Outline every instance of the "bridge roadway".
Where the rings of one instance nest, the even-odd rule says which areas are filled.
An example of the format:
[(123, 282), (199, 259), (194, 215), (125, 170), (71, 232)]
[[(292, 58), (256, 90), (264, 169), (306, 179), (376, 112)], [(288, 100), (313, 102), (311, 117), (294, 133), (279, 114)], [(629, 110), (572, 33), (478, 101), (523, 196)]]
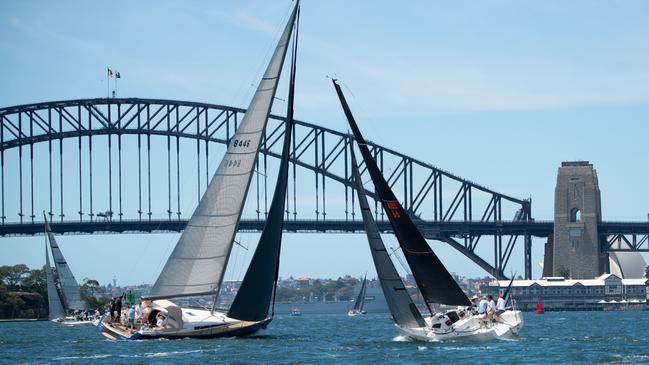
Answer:
[[(487, 222), (473, 221), (469, 222), (459, 221), (443, 221), (417, 220), (418, 225), (427, 238), (434, 239), (444, 235), (455, 237), (490, 235), (529, 235), (539, 237), (548, 237), (553, 233), (554, 225), (552, 221), (511, 221)], [(137, 233), (160, 232), (181, 232), (187, 224), (187, 220), (135, 220), (107, 220), (51, 222), (52, 230), (56, 233), (88, 234), (97, 233)], [(362, 220), (285, 220), (284, 225), (285, 231), (290, 232), (315, 233), (319, 232), (338, 233), (351, 233), (364, 231)], [(600, 222), (599, 231), (601, 235), (624, 234), (649, 234), (649, 222)], [(33, 223), (7, 223), (0, 226), (0, 236), (19, 236), (38, 235), (43, 233), (43, 222)], [(253, 219), (242, 219), (239, 228), (239, 232), (258, 232), (262, 230), (265, 221)], [(382, 232), (391, 233), (391, 228), (388, 222), (378, 220), (377, 224)]]

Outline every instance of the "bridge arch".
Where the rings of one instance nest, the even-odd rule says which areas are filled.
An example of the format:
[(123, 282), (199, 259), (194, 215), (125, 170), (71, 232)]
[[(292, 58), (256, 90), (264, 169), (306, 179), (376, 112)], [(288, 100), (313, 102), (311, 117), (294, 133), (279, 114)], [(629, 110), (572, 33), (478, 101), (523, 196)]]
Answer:
[[(155, 219), (182, 220), (180, 183), (175, 184), (177, 191), (172, 191), (173, 180), (171, 164), (175, 149), (178, 176), (180, 172), (179, 140), (196, 140), (198, 183), (200, 192), (202, 175), (209, 178), (209, 147), (228, 143), (246, 109), (222, 105), (172, 100), (129, 98), (102, 98), (48, 102), (0, 108), (1, 216), (2, 226), (10, 223), (37, 224), (36, 212), (44, 210), (63, 223), (71, 220), (70, 208), (52, 192), (52, 159), (64, 165), (64, 143), (78, 142), (78, 155), (70, 158), (73, 162), (79, 160), (79, 196), (68, 199), (79, 202), (78, 221), (96, 222), (98, 210), (93, 205), (92, 162), (89, 171), (82, 171), (82, 145), (90, 150), (88, 158), (92, 159), (93, 140), (103, 136), (108, 139), (108, 157), (118, 160), (116, 172), (112, 171), (113, 162), (109, 163), (109, 185), (116, 179), (112, 174), (119, 174), (119, 189), (109, 188), (109, 219), (120, 220), (132, 219), (147, 220)], [(531, 202), (502, 194), (439, 168), (370, 141), (370, 147), (384, 174), (406, 208), (415, 219), (428, 221), (426, 237), (445, 241), (494, 275), (502, 277), (519, 235), (494, 234), (494, 256), (491, 264), (475, 253), (482, 235), (468, 230), (461, 234), (449, 235), (435, 229), (435, 222), (497, 223), (508, 220), (523, 221), (531, 220)], [(332, 220), (332, 216), (342, 220), (356, 220), (349, 157), (349, 138), (347, 134), (302, 121), (295, 122), (291, 160), (294, 186), (300, 177), (295, 170), (300, 169), (312, 175), (310, 184), (314, 184), (314, 211), (316, 221)], [(122, 210), (122, 138), (138, 137), (138, 160), (142, 159), (142, 139), (167, 138), (168, 194), (169, 202), (166, 212), (152, 211), (150, 195), (147, 210), (146, 197), (142, 197), (142, 177), (139, 178), (140, 204), (137, 212)], [(258, 170), (263, 177), (269, 175), (267, 158), (278, 159), (284, 130), (283, 116), (271, 115), (262, 146)], [(49, 204), (34, 199), (34, 145), (47, 144), (49, 148), (50, 183)], [(5, 206), (6, 153), (18, 149), (19, 169), (19, 206)], [(266, 178), (256, 184), (257, 219), (263, 219), (268, 188)], [(333, 183), (345, 198), (336, 211), (331, 211), (326, 189)], [(294, 188), (286, 211), (289, 219), (298, 220), (297, 195)], [(375, 202), (375, 215), (382, 220), (382, 210)], [(52, 145), (59, 145), (59, 156), (52, 156)], [(61, 195), (66, 180), (60, 170)], [(30, 166), (31, 174), (23, 170), (23, 165)], [(23, 181), (23, 175), (29, 175), (32, 181)], [(368, 195), (375, 199), (375, 193), (369, 188)], [(177, 207), (172, 204), (173, 194), (177, 200)], [(11, 212), (16, 213), (13, 220), (7, 215)], [(202, 171), (201, 149), (205, 163)]]

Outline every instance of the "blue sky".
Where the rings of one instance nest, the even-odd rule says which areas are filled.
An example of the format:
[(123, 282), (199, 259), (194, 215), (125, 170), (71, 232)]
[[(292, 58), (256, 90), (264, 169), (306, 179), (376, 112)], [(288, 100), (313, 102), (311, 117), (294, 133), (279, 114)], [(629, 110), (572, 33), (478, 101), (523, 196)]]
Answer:
[[(296, 102), (296, 118), (344, 131), (346, 124), (327, 75), (337, 75), (349, 90), (348, 99), (367, 138), (509, 195), (533, 199), (533, 214), (536, 219), (552, 219), (556, 170), (563, 160), (590, 160), (598, 169), (604, 220), (645, 220), (649, 211), (649, 152), (647, 148), (649, 97), (649, 3), (642, 1), (573, 1), (569, 2), (471, 1), (461, 2), (414, 1), (402, 3), (383, 1), (304, 1), (302, 7)], [(0, 107), (43, 101), (106, 96), (106, 66), (120, 71), (119, 96), (191, 100), (246, 107), (291, 8), (291, 1), (236, 1), (77, 2), (5, 1), (0, 9)], [(78, 278), (94, 277), (105, 283), (115, 275), (122, 284), (153, 282), (178, 235), (61, 236), (59, 242)], [(290, 235), (285, 236), (281, 276), (334, 276), (374, 271), (363, 235)], [(33, 267), (42, 265), (42, 238), (0, 238), (0, 264), (26, 263)], [(465, 258), (440, 244), (433, 244), (450, 270), (473, 277), (484, 273)], [(232, 277), (242, 277), (247, 255), (244, 251), (232, 258)], [(542, 261), (542, 241), (534, 240), (534, 262)], [(512, 269), (522, 273), (522, 258), (514, 258)], [(241, 239), (254, 244), (256, 235), (247, 235)], [(281, 103), (276, 103), (275, 112), (283, 114)]]

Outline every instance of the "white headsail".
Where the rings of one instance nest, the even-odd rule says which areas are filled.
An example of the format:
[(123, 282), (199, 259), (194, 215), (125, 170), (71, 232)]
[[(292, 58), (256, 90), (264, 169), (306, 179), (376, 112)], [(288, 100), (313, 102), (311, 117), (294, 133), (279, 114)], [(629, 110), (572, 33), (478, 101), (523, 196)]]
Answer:
[(54, 280), (52, 269), (50, 265), (49, 256), (46, 242), (45, 250), (46, 260), (45, 271), (46, 269), (47, 288), (48, 296), (49, 318), (50, 320), (65, 317), (65, 312), (62, 305)]
[(242, 121), (231, 141), (224, 157), (168, 260), (149, 294), (149, 299), (216, 294), (221, 284), (230, 252), (232, 247), (262, 139), (277, 87), (293, 26), (296, 14), (294, 10), (281, 37), (270, 62)]
[(57, 243), (44, 213), (46, 233), (48, 237), (53, 259), (57, 272), (66, 310), (82, 310), (85, 308), (85, 304), (81, 298), (80, 287), (74, 276)]

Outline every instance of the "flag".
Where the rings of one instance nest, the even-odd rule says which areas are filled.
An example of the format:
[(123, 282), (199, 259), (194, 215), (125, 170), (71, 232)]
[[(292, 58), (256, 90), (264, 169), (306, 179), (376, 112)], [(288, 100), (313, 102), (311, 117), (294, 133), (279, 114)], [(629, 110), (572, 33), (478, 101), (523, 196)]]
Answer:
[(120, 73), (116, 71), (116, 76), (114, 77), (118, 78), (121, 78)]
[(107, 77), (110, 78), (113, 76), (113, 73), (111, 69), (109, 67), (107, 70)]

